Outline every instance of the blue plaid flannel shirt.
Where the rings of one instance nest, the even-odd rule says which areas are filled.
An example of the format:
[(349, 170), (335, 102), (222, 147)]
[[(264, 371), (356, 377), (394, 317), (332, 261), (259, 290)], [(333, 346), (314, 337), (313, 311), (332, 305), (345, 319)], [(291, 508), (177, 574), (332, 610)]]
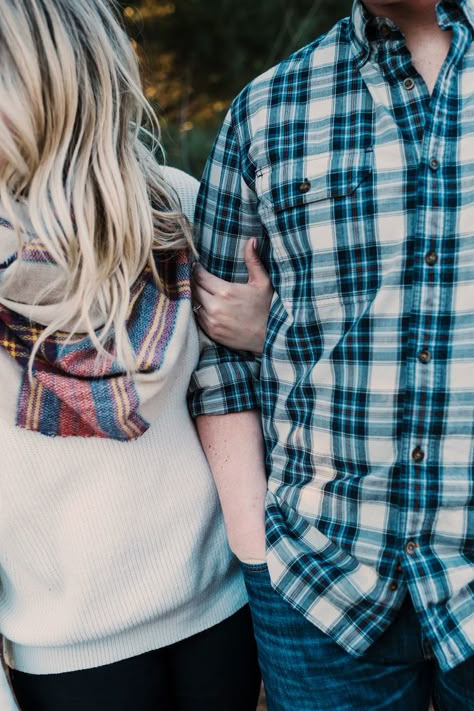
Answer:
[(252, 82), (232, 104), (204, 173), (196, 220), (201, 261), (210, 271), (228, 280), (246, 281), (243, 250), (246, 239), (255, 236), (275, 288), (262, 360), (208, 344), (191, 384), (190, 403), (194, 416), (261, 408), (268, 465), (267, 528), (268, 565), (274, 587), (292, 605), (354, 656), (362, 654), (394, 619), (405, 595), (410, 593), (424, 633), (442, 669), (451, 669), (474, 652), (474, 446), (474, 11), (472, 1), (441, 2), (437, 9), (440, 26), (453, 29), (453, 43), (432, 96), (413, 66), (401, 32), (390, 21), (371, 18), (356, 0), (351, 18), (343, 19), (330, 32)]

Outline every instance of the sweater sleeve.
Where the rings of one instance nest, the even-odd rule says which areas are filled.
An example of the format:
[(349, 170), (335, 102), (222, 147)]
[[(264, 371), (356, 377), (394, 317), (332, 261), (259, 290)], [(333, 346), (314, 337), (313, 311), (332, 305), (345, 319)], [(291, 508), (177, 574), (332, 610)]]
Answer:
[(178, 169), (168, 166), (163, 166), (163, 174), (166, 180), (178, 196), (182, 210), (192, 225), (194, 221), (194, 213), (197, 195), (199, 188), (199, 182), (192, 176)]

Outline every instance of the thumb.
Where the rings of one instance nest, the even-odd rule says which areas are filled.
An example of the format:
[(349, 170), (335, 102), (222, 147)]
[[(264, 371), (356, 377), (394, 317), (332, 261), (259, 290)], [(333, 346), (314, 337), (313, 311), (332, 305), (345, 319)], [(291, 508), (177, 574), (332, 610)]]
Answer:
[(257, 253), (256, 248), (257, 240), (254, 237), (246, 242), (244, 250), (244, 258), (248, 273), (248, 282), (259, 286), (266, 285), (269, 280), (268, 275)]

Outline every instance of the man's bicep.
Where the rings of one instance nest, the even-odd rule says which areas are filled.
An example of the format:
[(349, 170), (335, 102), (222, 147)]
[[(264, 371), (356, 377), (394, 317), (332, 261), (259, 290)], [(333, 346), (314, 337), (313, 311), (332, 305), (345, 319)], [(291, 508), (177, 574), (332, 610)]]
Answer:
[[(224, 280), (247, 282), (248, 275), (244, 259), (244, 248), (248, 239), (261, 236), (261, 227), (258, 218), (256, 196), (249, 185), (250, 181), (244, 178), (242, 149), (237, 140), (230, 111), (216, 141), (205, 169), (198, 198), (195, 219), (196, 240), (201, 262), (208, 271)], [(191, 380), (189, 391), (189, 407), (193, 416), (208, 415), (221, 415), (259, 408), (259, 361), (249, 352), (233, 351), (209, 341), (202, 346), (199, 364)]]
[(247, 240), (253, 237), (261, 238), (262, 229), (257, 210), (257, 198), (244, 173), (242, 162), (242, 150), (237, 139), (231, 117), (229, 113), (217, 138), (204, 172), (198, 197), (195, 220), (196, 243), (200, 256), (201, 263), (212, 273), (226, 280), (244, 282), (248, 279), (244, 259), (244, 247)]

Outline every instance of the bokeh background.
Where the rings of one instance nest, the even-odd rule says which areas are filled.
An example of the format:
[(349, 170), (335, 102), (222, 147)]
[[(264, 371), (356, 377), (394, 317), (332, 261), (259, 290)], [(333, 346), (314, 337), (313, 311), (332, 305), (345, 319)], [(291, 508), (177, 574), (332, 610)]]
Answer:
[(298, 48), (311, 41), (350, 12), (351, 0), (173, 0), (143, 0), (134, 2), (118, 2), (141, 61), (146, 93), (160, 117), (168, 163), (183, 169), (199, 178), (214, 138), (232, 98), (253, 78)]

